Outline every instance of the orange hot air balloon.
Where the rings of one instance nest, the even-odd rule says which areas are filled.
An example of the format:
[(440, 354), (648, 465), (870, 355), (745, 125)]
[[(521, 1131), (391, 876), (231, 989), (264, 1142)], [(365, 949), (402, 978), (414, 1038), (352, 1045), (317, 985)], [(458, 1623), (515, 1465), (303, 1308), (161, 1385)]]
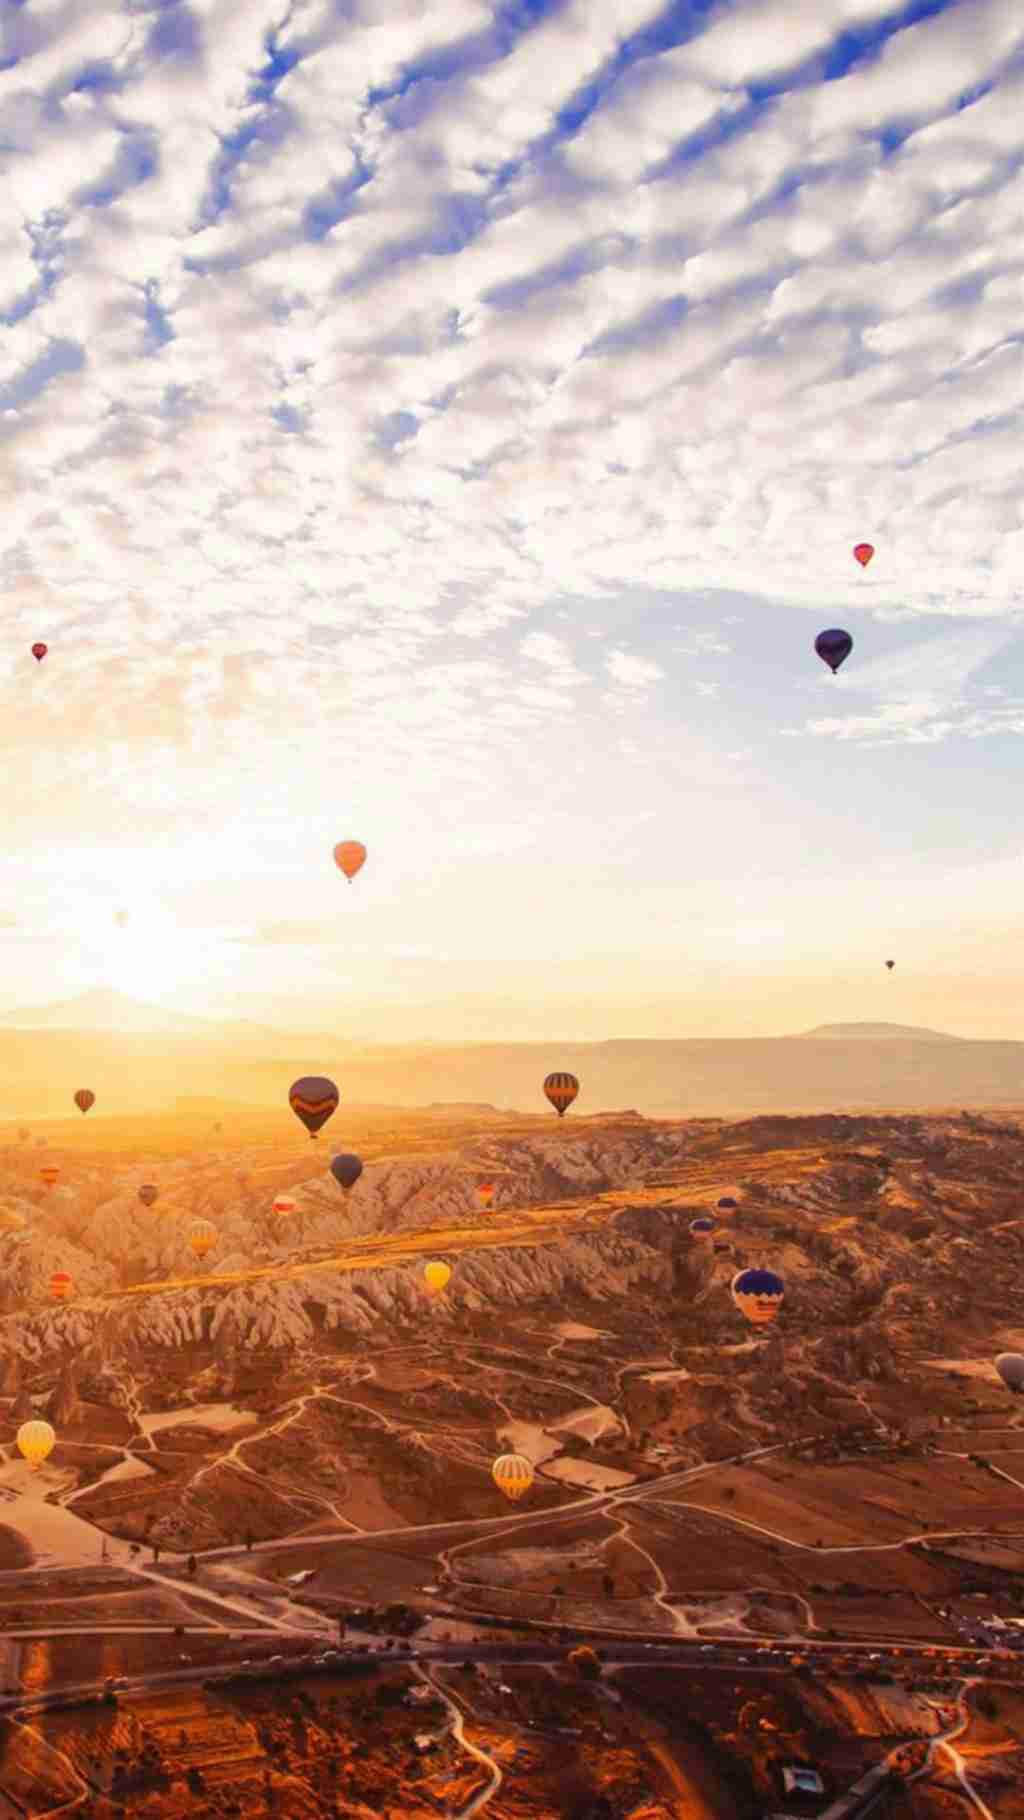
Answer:
[(48, 649), (47, 645), (41, 642), (33, 643), (31, 648), (32, 654), (37, 662), (41, 662), (43, 658), (47, 655)]
[(553, 1072), (546, 1077), (542, 1087), (545, 1095), (560, 1117), (564, 1117), (567, 1107), (572, 1104), (579, 1092), (579, 1080), (569, 1072)]
[(273, 1211), (275, 1215), (282, 1216), (292, 1215), (296, 1210), (297, 1204), (294, 1198), (286, 1194), (278, 1194), (273, 1201)]
[(194, 1253), (201, 1258), (206, 1256), (216, 1242), (218, 1235), (216, 1227), (209, 1221), (204, 1219), (197, 1219), (190, 1228), (189, 1243)]
[(860, 565), (866, 568), (875, 553), (874, 546), (868, 543), (858, 543), (853, 550), (854, 556)]
[(489, 1207), (493, 1199), (496, 1185), (493, 1181), (487, 1180), (477, 1184), (477, 1197), (483, 1207)]
[(74, 1101), (82, 1113), (85, 1115), (95, 1102), (95, 1093), (90, 1090), (84, 1089), (79, 1089), (74, 1096)]
[(60, 1173), (59, 1168), (54, 1166), (46, 1166), (39, 1171), (40, 1178), (48, 1188), (52, 1189), (59, 1177)]
[(525, 1456), (517, 1454), (505, 1454), (496, 1459), (492, 1468), (492, 1475), (496, 1485), (510, 1501), (516, 1501), (525, 1495), (531, 1488), (535, 1476), (533, 1466)]
[(365, 863), (368, 851), (361, 842), (348, 840), (337, 844), (334, 849), (335, 862), (350, 883)]
[(58, 1271), (53, 1274), (50, 1281), (50, 1292), (55, 1300), (69, 1300), (73, 1292), (74, 1285), (72, 1276), (68, 1272)]

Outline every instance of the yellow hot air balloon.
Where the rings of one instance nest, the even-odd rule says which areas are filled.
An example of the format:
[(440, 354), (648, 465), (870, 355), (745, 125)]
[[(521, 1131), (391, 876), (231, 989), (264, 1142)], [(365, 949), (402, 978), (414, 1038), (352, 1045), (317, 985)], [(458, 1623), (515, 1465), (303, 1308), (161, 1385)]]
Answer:
[(492, 1468), (492, 1475), (496, 1484), (506, 1497), (513, 1501), (517, 1501), (529, 1491), (534, 1481), (534, 1468), (525, 1456), (518, 1454), (504, 1454), (496, 1459)]
[(41, 1420), (29, 1420), (21, 1425), (16, 1436), (16, 1445), (33, 1470), (37, 1470), (53, 1449), (56, 1439), (55, 1431), (48, 1422)]
[(361, 842), (350, 840), (337, 843), (334, 849), (335, 862), (350, 883), (362, 867), (367, 857), (367, 850)]
[(216, 1242), (218, 1236), (217, 1229), (210, 1221), (203, 1219), (196, 1219), (190, 1228), (189, 1237), (189, 1243), (194, 1253), (200, 1258), (204, 1257), (212, 1248)]
[(428, 1290), (433, 1294), (441, 1294), (452, 1276), (451, 1268), (447, 1263), (439, 1261), (432, 1261), (427, 1263), (424, 1270), (424, 1277)]

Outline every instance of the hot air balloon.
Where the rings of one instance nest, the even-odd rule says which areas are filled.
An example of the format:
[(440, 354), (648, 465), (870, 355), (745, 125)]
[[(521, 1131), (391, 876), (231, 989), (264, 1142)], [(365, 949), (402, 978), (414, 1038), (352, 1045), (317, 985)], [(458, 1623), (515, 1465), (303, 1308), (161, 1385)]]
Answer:
[(994, 1359), (995, 1368), (1006, 1387), (1012, 1392), (1019, 1395), (1024, 1389), (1024, 1356), (1017, 1353), (1002, 1353)]
[(205, 1219), (197, 1219), (192, 1224), (189, 1230), (189, 1241), (192, 1251), (200, 1258), (205, 1257), (215, 1244), (218, 1236), (217, 1228), (209, 1221)]
[(58, 1271), (53, 1274), (50, 1281), (50, 1292), (55, 1300), (66, 1300), (70, 1298), (73, 1292), (74, 1285), (72, 1276), (68, 1272)]
[(477, 1197), (481, 1205), (486, 1208), (490, 1206), (495, 1192), (495, 1183), (491, 1180), (478, 1182), (476, 1189)]
[(24, 1127), (20, 1127), (18, 1131), (18, 1139), (23, 1143), (28, 1142), (31, 1134), (29, 1128)]
[(887, 969), (891, 971), (895, 966), (894, 960), (890, 959), (885, 962), (885, 964)]
[(337, 844), (334, 849), (334, 860), (350, 884), (365, 862), (368, 852), (364, 845), (357, 841), (348, 840)]
[(700, 1217), (691, 1221), (689, 1229), (691, 1235), (700, 1240), (708, 1240), (712, 1239), (717, 1228), (717, 1223), (712, 1217)]
[(336, 1085), (325, 1077), (302, 1077), (294, 1082), (289, 1092), (289, 1102), (292, 1110), (305, 1126), (312, 1140), (337, 1109), (340, 1097)]
[(58, 1167), (52, 1166), (46, 1166), (39, 1171), (40, 1177), (48, 1189), (52, 1189), (59, 1177), (60, 1171)]
[(829, 629), (821, 632), (816, 638), (814, 647), (817, 654), (829, 667), (834, 675), (853, 649), (852, 635), (841, 629)]
[(431, 1261), (426, 1264), (423, 1274), (428, 1290), (431, 1294), (439, 1294), (443, 1292), (449, 1281), (452, 1274), (450, 1266), (446, 1263), (441, 1261)]
[(138, 1198), (145, 1206), (150, 1207), (154, 1204), (159, 1197), (159, 1190), (157, 1186), (149, 1183), (140, 1186), (138, 1192)]
[(47, 645), (41, 642), (33, 643), (31, 648), (32, 654), (37, 662), (41, 662), (43, 658), (47, 655), (48, 649)]
[(123, 910), (116, 912), (114, 920), (118, 927), (122, 927), (126, 926), (129, 920), (129, 915), (126, 911)]
[(512, 1501), (517, 1501), (529, 1491), (534, 1481), (534, 1469), (531, 1463), (525, 1456), (518, 1454), (503, 1454), (496, 1459), (492, 1468), (492, 1475), (495, 1483), (505, 1496)]
[(753, 1325), (769, 1325), (777, 1318), (785, 1293), (784, 1280), (772, 1271), (761, 1268), (748, 1268), (737, 1273), (730, 1286), (733, 1300), (736, 1306)]
[(363, 1165), (359, 1157), (350, 1153), (342, 1153), (334, 1158), (330, 1166), (332, 1174), (339, 1185), (346, 1193), (352, 1188), (363, 1172)]
[(738, 1203), (733, 1197), (722, 1197), (717, 1204), (719, 1209), (724, 1211), (737, 1209)]
[(854, 557), (862, 567), (866, 567), (870, 562), (875, 552), (874, 547), (870, 543), (862, 542), (854, 546), (853, 551)]
[(553, 1072), (546, 1077), (543, 1086), (545, 1095), (560, 1117), (564, 1117), (565, 1111), (578, 1095), (580, 1084), (575, 1076), (567, 1072)]
[(217, 1122), (212, 1127), (214, 1135), (220, 1135), (223, 1131), (223, 1123)]
[(84, 1116), (95, 1102), (95, 1094), (91, 1090), (85, 1089), (79, 1089), (74, 1096), (74, 1101)]
[(48, 1422), (34, 1419), (23, 1423), (17, 1431), (16, 1443), (20, 1451), (33, 1470), (37, 1470), (41, 1463), (48, 1457), (56, 1442), (56, 1433)]
[(286, 1194), (280, 1194), (275, 1197), (273, 1204), (273, 1211), (275, 1215), (282, 1216), (290, 1215), (296, 1211), (297, 1204), (294, 1198)]

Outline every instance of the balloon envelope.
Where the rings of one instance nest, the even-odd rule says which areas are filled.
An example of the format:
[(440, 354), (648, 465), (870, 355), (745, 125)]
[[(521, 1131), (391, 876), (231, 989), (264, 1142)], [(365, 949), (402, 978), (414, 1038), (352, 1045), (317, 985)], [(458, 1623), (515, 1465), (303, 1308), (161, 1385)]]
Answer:
[(47, 654), (48, 648), (46, 644), (38, 641), (31, 646), (32, 654), (37, 661), (41, 661)]
[(489, 1180), (478, 1183), (476, 1191), (478, 1199), (483, 1206), (488, 1207), (493, 1199), (495, 1191), (495, 1183)]
[(336, 864), (350, 882), (362, 867), (367, 857), (367, 850), (361, 842), (349, 840), (337, 844), (333, 852)]
[(60, 1172), (59, 1168), (52, 1166), (46, 1166), (39, 1171), (40, 1177), (47, 1186), (51, 1187), (55, 1184), (59, 1177)]
[(138, 1197), (141, 1202), (148, 1207), (153, 1205), (159, 1197), (159, 1190), (157, 1186), (152, 1184), (142, 1184), (138, 1191)]
[(871, 560), (875, 552), (874, 548), (871, 544), (862, 542), (854, 546), (853, 553), (857, 561), (865, 568)]
[(711, 1217), (702, 1217), (692, 1220), (689, 1230), (692, 1236), (701, 1239), (708, 1239), (712, 1238), (717, 1228), (717, 1222)]
[(95, 1102), (95, 1094), (91, 1090), (85, 1089), (81, 1089), (75, 1092), (74, 1099), (75, 1103), (83, 1114), (87, 1113)]
[(895, 964), (893, 960), (889, 959), (885, 963), (887, 970), (892, 970)]
[(295, 1212), (297, 1204), (294, 1198), (284, 1193), (275, 1197), (273, 1204), (273, 1212), (277, 1215), (282, 1216), (289, 1215)]
[(294, 1082), (289, 1092), (289, 1105), (313, 1138), (334, 1113), (338, 1105), (340, 1096), (336, 1085), (326, 1077), (302, 1077)]
[(430, 1292), (436, 1294), (442, 1293), (449, 1281), (452, 1273), (449, 1265), (440, 1261), (432, 1261), (427, 1263), (424, 1270), (424, 1279)]
[(853, 640), (849, 633), (841, 629), (835, 628), (822, 631), (815, 639), (815, 651), (830, 668), (834, 674), (849, 655), (853, 647)]
[(492, 1468), (492, 1475), (496, 1484), (506, 1497), (514, 1502), (526, 1494), (533, 1484), (535, 1475), (533, 1466), (525, 1456), (518, 1454), (503, 1454), (496, 1459)]
[(363, 1173), (363, 1164), (359, 1157), (350, 1153), (342, 1153), (334, 1158), (330, 1166), (332, 1175), (344, 1191), (348, 1192)]
[(67, 1299), (71, 1296), (73, 1289), (73, 1279), (68, 1272), (55, 1272), (52, 1276), (50, 1282), (50, 1291), (54, 1299), (62, 1300)]
[(750, 1268), (738, 1272), (732, 1281), (731, 1292), (735, 1305), (753, 1325), (767, 1325), (776, 1319), (786, 1291), (782, 1278), (772, 1271), (761, 1268)]
[(16, 1443), (23, 1456), (34, 1470), (47, 1458), (55, 1445), (56, 1435), (51, 1425), (45, 1421), (33, 1419), (22, 1424), (17, 1432)]
[(735, 1210), (738, 1205), (737, 1201), (731, 1197), (722, 1197), (717, 1203), (719, 1210)]
[(994, 1361), (995, 1368), (1006, 1387), (1016, 1394), (1020, 1394), (1024, 1389), (1024, 1356), (1016, 1353), (1004, 1353), (997, 1356)]
[(218, 1236), (216, 1227), (206, 1219), (197, 1219), (190, 1228), (189, 1237), (190, 1245), (196, 1255), (202, 1257), (206, 1255), (216, 1242)]
[(543, 1086), (545, 1095), (560, 1117), (564, 1116), (566, 1109), (575, 1099), (579, 1092), (579, 1080), (569, 1072), (553, 1072), (546, 1077)]

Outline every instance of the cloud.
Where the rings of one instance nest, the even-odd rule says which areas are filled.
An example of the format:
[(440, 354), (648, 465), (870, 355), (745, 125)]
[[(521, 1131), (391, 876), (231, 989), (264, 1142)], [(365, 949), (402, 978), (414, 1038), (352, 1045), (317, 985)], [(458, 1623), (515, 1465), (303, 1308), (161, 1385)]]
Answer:
[(879, 699), (873, 713), (811, 720), (805, 729), (783, 729), (790, 734), (803, 731), (839, 739), (878, 744), (906, 743), (935, 744), (957, 731), (971, 738), (1024, 725), (1024, 703), (993, 702), (1003, 691), (971, 686), (972, 677), (1020, 637), (1016, 627), (996, 624), (945, 633), (860, 665), (857, 669), (842, 673), (846, 693), (874, 695)]
[[(51, 831), (142, 819), (162, 834), (252, 826), (257, 807), (279, 839), (330, 780), (356, 808), (484, 825), (515, 779), (514, 825), (532, 827), (521, 801), (550, 799), (550, 750), (572, 744), (575, 778), (601, 749), (605, 719), (655, 702), (669, 663), (729, 654), (699, 597), (709, 589), (743, 596), (749, 621), (767, 604), (996, 621), (1016, 611), (1024, 543), (1019, 511), (1021, 364), (1018, 237), (1024, 22), (1003, 0), (909, 11), (866, 0), (743, 0), (705, 10), (634, 0), (556, 5), (360, 0), (357, 7), (237, 0), (125, 12), (99, 0), (89, 6), (7, 10), (0, 68), (0, 457), (5, 627), (0, 686), (32, 715), (6, 719), (9, 766), (31, 748), (32, 793), (12, 809), (20, 839), (37, 842), (38, 800), (52, 806)], [(964, 703), (938, 684), (895, 701), (891, 675), (872, 713), (812, 722), (809, 733), (919, 740), (1015, 725), (1015, 703)], [(684, 594), (700, 614), (676, 653), (650, 654), (641, 620), (605, 624), (601, 610), (644, 588)], [(854, 571), (849, 546), (866, 534), (879, 549), (871, 572)], [(52, 651), (37, 676), (26, 652), (41, 635)]]

